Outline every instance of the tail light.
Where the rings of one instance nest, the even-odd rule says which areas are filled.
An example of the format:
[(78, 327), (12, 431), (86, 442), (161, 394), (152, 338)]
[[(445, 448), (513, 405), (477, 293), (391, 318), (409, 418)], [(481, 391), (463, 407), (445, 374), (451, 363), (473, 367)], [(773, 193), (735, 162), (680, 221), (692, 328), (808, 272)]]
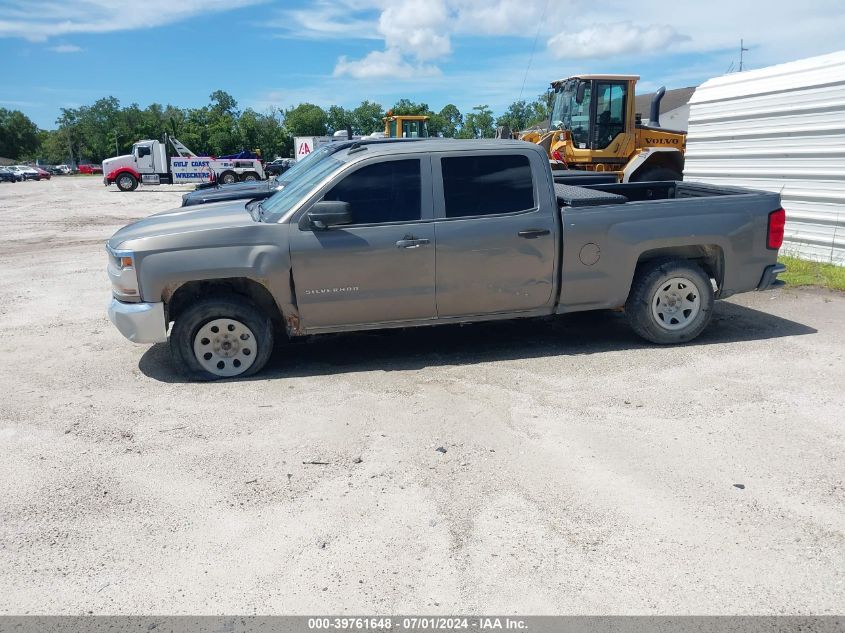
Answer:
[(555, 160), (563, 162), (564, 159), (558, 150), (556, 150), (552, 152), (552, 156)]
[(786, 216), (785, 210), (781, 208), (770, 213), (768, 217), (767, 246), (769, 249), (776, 250), (782, 247), (784, 239), (784, 235)]

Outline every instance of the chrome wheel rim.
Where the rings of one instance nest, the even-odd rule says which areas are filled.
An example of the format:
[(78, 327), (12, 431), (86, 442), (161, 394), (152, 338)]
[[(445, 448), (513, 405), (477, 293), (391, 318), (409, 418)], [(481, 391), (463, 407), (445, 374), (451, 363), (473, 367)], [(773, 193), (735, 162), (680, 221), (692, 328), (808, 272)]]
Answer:
[(119, 183), (122, 189), (123, 188), (131, 188), (132, 184), (132, 180), (128, 176), (124, 176), (119, 179)]
[(654, 295), (651, 304), (652, 315), (658, 325), (666, 330), (675, 331), (685, 328), (696, 318), (700, 311), (701, 305), (701, 294), (699, 289), (693, 281), (682, 277), (675, 277), (661, 283)]
[(254, 181), (258, 179), (254, 176), (252, 175), (248, 175), (244, 177), (244, 181), (245, 181), (249, 182)]
[(226, 377), (238, 376), (248, 370), (254, 362), (257, 354), (257, 343), (251, 330), (243, 323), (233, 319), (219, 318), (210, 321), (203, 325), (196, 333), (193, 346), (196, 359), (202, 368), (215, 376)]
[(225, 184), (231, 184), (235, 182), (235, 180), (234, 176), (228, 174), (223, 177), (222, 182)]

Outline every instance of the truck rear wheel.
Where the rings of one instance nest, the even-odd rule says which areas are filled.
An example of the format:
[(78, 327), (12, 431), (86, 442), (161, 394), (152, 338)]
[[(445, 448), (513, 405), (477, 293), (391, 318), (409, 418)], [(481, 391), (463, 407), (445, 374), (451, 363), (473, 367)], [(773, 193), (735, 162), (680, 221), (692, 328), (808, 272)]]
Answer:
[(138, 186), (138, 180), (131, 174), (125, 172), (118, 175), (115, 181), (120, 190), (125, 192), (134, 191)]
[(205, 299), (195, 303), (178, 316), (171, 331), (170, 340), (171, 353), (178, 370), (185, 375), (201, 381), (250, 376), (258, 372), (265, 366), (273, 351), (274, 335), (271, 319), (248, 299), (237, 294)]
[(235, 172), (229, 171), (225, 171), (219, 176), (218, 181), (221, 184), (231, 184), (237, 182), (237, 176)]
[(683, 259), (665, 259), (647, 263), (638, 268), (625, 307), (625, 311), (632, 329), (641, 337), (655, 344), (676, 344), (691, 341), (703, 331), (711, 319), (714, 300), (713, 286), (709, 277), (697, 264)]
[(258, 174), (254, 172), (247, 172), (242, 175), (242, 181), (247, 182), (258, 181), (259, 179)]

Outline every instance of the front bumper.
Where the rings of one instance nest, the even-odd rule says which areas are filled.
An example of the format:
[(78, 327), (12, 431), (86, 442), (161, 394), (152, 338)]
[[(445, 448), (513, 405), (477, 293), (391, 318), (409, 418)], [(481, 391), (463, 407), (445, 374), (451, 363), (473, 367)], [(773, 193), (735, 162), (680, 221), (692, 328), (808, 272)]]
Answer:
[(110, 320), (127, 339), (135, 343), (144, 344), (167, 342), (167, 326), (164, 313), (164, 303), (160, 302), (152, 303), (128, 303), (112, 298), (108, 308), (108, 315)]
[(757, 288), (758, 291), (762, 291), (772, 289), (779, 288), (785, 285), (784, 281), (777, 279), (778, 275), (786, 271), (786, 266), (782, 264), (772, 264), (774, 265), (767, 266)]

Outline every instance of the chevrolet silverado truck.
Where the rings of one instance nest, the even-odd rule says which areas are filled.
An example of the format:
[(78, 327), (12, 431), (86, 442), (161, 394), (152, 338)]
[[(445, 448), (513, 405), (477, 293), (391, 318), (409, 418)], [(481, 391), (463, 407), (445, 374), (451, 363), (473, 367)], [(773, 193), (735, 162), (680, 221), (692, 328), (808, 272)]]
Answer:
[(785, 216), (778, 193), (673, 181), (577, 186), (555, 182), (543, 148), (522, 141), (436, 140), (389, 144), (354, 143), (312, 165), (277, 194), (257, 205), (236, 201), (183, 208), (156, 214), (119, 230), (107, 243), (113, 298), (107, 312), (119, 331), (134, 343), (169, 343), (176, 367), (191, 378), (208, 380), (253, 375), (267, 364), (277, 340), (334, 332), (547, 316), (578, 311), (624, 308), (633, 331), (654, 344), (680, 344), (696, 338), (710, 321), (715, 300), (743, 292), (779, 286), (777, 255), (783, 239)]

